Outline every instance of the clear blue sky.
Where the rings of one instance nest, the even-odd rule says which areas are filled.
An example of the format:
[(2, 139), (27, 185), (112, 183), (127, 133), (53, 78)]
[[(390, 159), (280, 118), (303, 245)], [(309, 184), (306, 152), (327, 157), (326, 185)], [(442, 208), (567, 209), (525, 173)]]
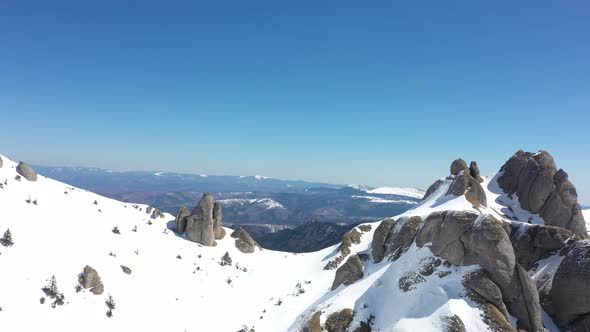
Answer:
[(0, 5), (0, 153), (37, 164), (95, 166), (120, 170), (137, 169), (244, 175), (260, 174), (275, 177), (373, 185), (396, 185), (425, 187), (448, 172), (448, 165), (456, 157), (478, 161), (484, 173), (494, 172), (516, 149), (548, 149), (575, 182), (585, 204), (590, 203), (590, 138), (590, 1), (218, 1), (48, 1), (4, 0)]

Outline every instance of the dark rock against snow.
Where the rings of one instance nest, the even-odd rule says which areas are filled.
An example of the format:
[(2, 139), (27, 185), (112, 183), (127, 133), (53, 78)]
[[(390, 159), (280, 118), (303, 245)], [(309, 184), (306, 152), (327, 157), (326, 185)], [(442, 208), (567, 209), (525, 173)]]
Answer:
[(379, 225), (376, 229), (373, 235), (373, 239), (371, 245), (373, 260), (376, 264), (383, 260), (385, 253), (385, 242), (388, 236), (391, 229), (395, 225), (395, 220), (391, 219), (384, 219)]
[(427, 190), (425, 194), (422, 199), (423, 200), (427, 199), (427, 198), (435, 192), (444, 184), (444, 180), (442, 179), (438, 179), (440, 180), (435, 181)]
[[(509, 316), (508, 311), (503, 301), (502, 292), (498, 286), (490, 278), (487, 272), (483, 268), (469, 273), (463, 278), (463, 284), (466, 288), (475, 294), (469, 294), (473, 301), (480, 303), (483, 299), (484, 300), (493, 305), (503, 314), (505, 319), (509, 322)], [(477, 294), (477, 296), (473, 295)]]
[(451, 175), (458, 175), (461, 171), (469, 169), (466, 162), (462, 159), (460, 158), (453, 161), (450, 167), (450, 171)]
[(453, 195), (458, 196), (465, 195), (465, 197), (469, 202), (475, 206), (487, 206), (487, 200), (485, 192), (483, 188), (480, 183), (481, 181), (473, 177), (465, 169), (456, 175), (448, 190), (447, 195)]
[(160, 209), (154, 209), (151, 215), (151, 219), (162, 218), (164, 217), (164, 215)]
[(221, 208), (215, 201), (211, 193), (205, 193), (199, 202), (192, 211), (186, 222), (185, 234), (188, 239), (206, 246), (216, 246), (216, 239), (221, 239), (225, 234), (224, 230), (220, 230), (222, 222), (221, 217)]
[(20, 161), (16, 169), (17, 173), (19, 174), (29, 181), (37, 181), (37, 173), (26, 163), (22, 161)]
[(187, 218), (190, 216), (190, 212), (188, 210), (185, 206), (181, 206), (181, 207), (178, 212), (175, 219), (176, 229), (177, 233), (183, 234), (186, 228), (187, 222)]
[(396, 221), (395, 226), (391, 228), (384, 244), (385, 250), (385, 256), (391, 261), (397, 260), (402, 254), (406, 252), (413, 242), (419, 226), (422, 221), (420, 217), (402, 217)]
[(364, 274), (363, 271), (364, 267), (360, 258), (357, 254), (349, 257), (347, 261), (341, 267), (337, 269), (335, 277), (331, 289), (334, 290), (342, 284), (346, 285), (350, 285), (363, 278)]
[(235, 241), (235, 245), (237, 249), (244, 253), (251, 253), (255, 252), (256, 247), (257, 248), (261, 249), (260, 245), (253, 239), (247, 231), (240, 227), (231, 234), (231, 237), (236, 239)]
[(0, 157), (0, 168), (2, 168), (3, 164), (3, 160), (1, 156)]
[(354, 313), (353, 310), (347, 308), (329, 315), (325, 323), (326, 330), (329, 332), (346, 332), (351, 322), (352, 322)]
[(577, 192), (574, 185), (569, 181), (567, 173), (561, 169), (557, 170), (552, 156), (547, 151), (541, 151), (535, 154), (519, 150), (501, 168), (502, 173), (497, 182), (504, 192), (510, 195), (517, 194), (521, 207), (529, 212), (540, 215), (544, 220), (546, 224), (565, 228), (579, 235), (587, 237), (585, 222), (579, 205), (577, 201)]
[(342, 236), (342, 240), (340, 245), (338, 249), (341, 254), (329, 262), (327, 264), (324, 268), (325, 270), (336, 269), (340, 263), (351, 253), (351, 249), (350, 249), (353, 244), (359, 244), (363, 233), (358, 231), (356, 226)]
[(130, 275), (132, 272), (132, 270), (128, 267), (124, 265), (119, 266), (121, 267), (122, 271), (126, 274)]
[(104, 287), (100, 277), (97, 271), (90, 266), (86, 266), (83, 271), (79, 276), (79, 282), (84, 289), (89, 289), (91, 293), (97, 295), (101, 295), (104, 291)]
[(464, 324), (460, 317), (458, 315), (455, 315), (451, 316), (444, 316), (441, 322), (443, 332), (466, 332), (466, 329)]
[(476, 179), (479, 179), (480, 177), (480, 171), (478, 167), (477, 162), (473, 161), (471, 161), (469, 168), (469, 170), (470, 176)]

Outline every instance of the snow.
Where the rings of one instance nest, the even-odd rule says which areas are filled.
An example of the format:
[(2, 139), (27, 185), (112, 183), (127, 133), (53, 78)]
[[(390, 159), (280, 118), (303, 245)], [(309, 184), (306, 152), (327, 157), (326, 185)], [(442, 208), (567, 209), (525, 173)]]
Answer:
[(401, 203), (414, 205), (419, 204), (415, 201), (399, 199), (386, 199), (381, 197), (371, 196), (354, 195), (351, 197), (358, 199), (365, 199), (369, 201), (370, 203), (387, 204), (397, 204)]
[(408, 187), (380, 187), (373, 189), (366, 192), (370, 194), (381, 194), (396, 195), (412, 197), (421, 199), (424, 196), (425, 192), (419, 189)]
[(587, 228), (589, 235), (590, 233), (590, 209), (585, 209), (581, 211), (584, 217), (586, 224), (586, 230)]
[(258, 198), (254, 199), (234, 198), (228, 199), (222, 199), (217, 201), (224, 207), (227, 207), (235, 205), (241, 205), (252, 204), (259, 205), (266, 209), (285, 209), (285, 207), (280, 203), (270, 198)]
[(260, 175), (256, 175), (254, 176), (256, 180), (260, 180), (271, 179), (271, 177), (264, 176)]

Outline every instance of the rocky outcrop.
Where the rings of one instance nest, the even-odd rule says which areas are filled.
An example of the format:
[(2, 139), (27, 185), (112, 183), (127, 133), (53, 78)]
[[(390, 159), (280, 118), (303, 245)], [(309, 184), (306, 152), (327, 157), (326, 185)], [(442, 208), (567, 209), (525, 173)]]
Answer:
[(385, 242), (388, 236), (391, 229), (395, 225), (395, 220), (391, 219), (384, 219), (379, 225), (376, 229), (373, 235), (373, 239), (371, 243), (372, 255), (374, 263), (378, 263), (382, 261), (385, 255)]
[(422, 199), (423, 200), (427, 199), (429, 197), (435, 192), (444, 184), (444, 180), (442, 179), (438, 179), (440, 180), (435, 181), (427, 190)]
[(466, 329), (464, 324), (460, 317), (457, 315), (455, 315), (451, 316), (444, 316), (441, 322), (442, 331), (445, 332), (466, 332)]
[(255, 241), (247, 231), (240, 227), (231, 234), (231, 237), (236, 239), (235, 241), (235, 245), (237, 249), (244, 253), (254, 253), (256, 248), (261, 249), (260, 245)]
[(346, 332), (349, 326), (353, 319), (354, 314), (353, 310), (347, 308), (329, 315), (325, 323), (326, 330), (329, 332)]
[(17, 173), (19, 174), (29, 181), (37, 181), (37, 173), (26, 163), (22, 161), (20, 161), (16, 169)]
[(0, 168), (4, 167), (3, 166), (3, 160), (1, 155), (0, 157)]
[(463, 170), (457, 175), (455, 177), (448, 190), (447, 195), (451, 195), (460, 196), (465, 195), (465, 197), (472, 205), (476, 206), (487, 206), (487, 200), (485, 192), (483, 188), (480, 183), (481, 181), (471, 176), (467, 170)]
[(587, 237), (586, 228), (581, 209), (577, 201), (577, 193), (575, 187), (568, 179), (567, 173), (561, 169), (557, 170), (555, 163), (551, 155), (544, 150), (534, 154), (520, 150), (513, 155), (501, 168), (502, 173), (498, 178), (498, 183), (504, 192), (510, 196), (516, 193), (522, 208), (535, 214), (539, 214), (544, 220), (545, 224), (565, 228), (576, 234)]
[(466, 162), (462, 159), (460, 158), (453, 161), (450, 167), (450, 174), (453, 175), (458, 175), (461, 171), (469, 169)]
[(79, 282), (81, 286), (85, 289), (89, 289), (91, 293), (97, 295), (101, 295), (104, 291), (104, 287), (100, 277), (96, 270), (89, 266), (85, 266), (82, 273), (79, 276)]
[[(503, 301), (502, 291), (500, 289), (490, 278), (487, 272), (483, 269), (479, 269), (466, 275), (463, 280), (463, 284), (466, 288), (474, 293), (474, 294), (470, 296), (474, 301), (480, 303), (480, 299), (477, 296), (484, 300), (493, 305), (504, 315), (505, 320), (509, 321), (509, 317), (508, 311)], [(476, 296), (472, 296), (476, 294), (478, 295)]]
[(150, 218), (153, 219), (160, 218), (164, 218), (165, 215), (164, 214), (160, 209), (154, 209), (152, 213), (151, 214)]
[(476, 161), (471, 161), (469, 168), (469, 170), (470, 176), (476, 179), (480, 179), (480, 171)]
[(313, 314), (305, 326), (303, 327), (302, 332), (322, 332), (321, 321), (321, 311), (318, 311)]
[(416, 242), (419, 247), (429, 244), (430, 250), (436, 255), (447, 260), (455, 265), (470, 265), (479, 264), (486, 272), (490, 279), (501, 291), (503, 301), (511, 314), (517, 318), (521, 328), (532, 331), (543, 331), (538, 293), (532, 281), (527, 275), (525, 270), (516, 263), (516, 257), (507, 232), (502, 223), (489, 215), (479, 215), (475, 213), (464, 211), (433, 212), (426, 220), (416, 237)]
[(541, 259), (546, 258), (556, 251), (562, 248), (566, 244), (567, 240), (573, 237), (573, 233), (565, 229), (553, 226), (524, 224), (525, 223), (512, 223), (510, 239), (514, 250), (517, 262), (528, 270), (532, 268), (535, 262)]
[(406, 252), (413, 242), (419, 226), (422, 221), (420, 217), (402, 217), (396, 221), (395, 226), (391, 228), (384, 244), (385, 250), (385, 256), (391, 261), (397, 260), (402, 254)]
[(182, 206), (179, 210), (176, 216), (175, 221), (176, 229), (177, 233), (183, 234), (186, 228), (187, 223), (187, 219), (190, 215), (190, 213), (186, 207)]
[(349, 231), (342, 236), (342, 240), (340, 245), (338, 249), (341, 255), (339, 255), (329, 262), (327, 264), (324, 268), (325, 270), (336, 269), (340, 263), (351, 253), (351, 249), (350, 249), (353, 244), (359, 244), (362, 236), (362, 233), (355, 227)]
[(188, 216), (185, 217), (186, 213), (182, 207), (177, 214), (177, 231), (184, 230), (185, 237), (188, 239), (206, 246), (216, 246), (216, 239), (221, 239), (225, 236), (225, 232), (222, 227), (221, 207), (214, 199), (212, 193), (205, 193), (199, 202)]
[(582, 241), (573, 241), (566, 246), (562, 251), (563, 259), (556, 272), (553, 278), (552, 287), (550, 292), (556, 323), (561, 326), (566, 326), (590, 314), (590, 240), (584, 240)]
[(333, 283), (331, 289), (334, 290), (343, 284), (346, 285), (350, 285), (363, 278), (364, 274), (364, 267), (360, 258), (357, 254), (349, 257), (347, 261), (342, 266), (337, 269)]

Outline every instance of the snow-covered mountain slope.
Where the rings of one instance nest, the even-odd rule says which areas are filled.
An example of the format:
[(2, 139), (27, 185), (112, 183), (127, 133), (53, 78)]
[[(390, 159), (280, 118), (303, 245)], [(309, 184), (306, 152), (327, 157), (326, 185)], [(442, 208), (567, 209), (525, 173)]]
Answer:
[[(146, 212), (147, 206), (118, 202), (39, 176), (38, 181), (16, 180), (16, 163), (5, 159), (0, 172), (0, 201), (1, 207), (0, 234), (9, 227), (14, 245), (0, 248), (0, 323), (10, 331), (73, 330), (100, 331), (285, 331), (405, 331), (511, 331), (519, 325), (535, 324), (534, 313), (549, 331), (559, 331), (550, 316), (541, 310), (527, 277), (539, 283), (553, 278), (562, 261), (553, 254), (538, 261), (539, 265), (527, 271), (514, 262), (514, 252), (507, 235), (516, 231), (516, 240), (536, 223), (543, 224), (543, 220), (521, 208), (516, 197), (505, 195), (496, 182), (501, 173), (482, 178), (481, 187), (487, 199), (487, 206), (476, 204), (464, 195), (450, 195), (462, 173), (441, 179), (436, 190), (413, 209), (384, 221), (359, 225), (343, 236), (343, 243), (317, 252), (298, 254), (261, 250), (246, 255), (237, 249), (230, 229), (225, 229), (228, 234), (213, 247), (202, 246), (174, 232), (175, 224), (170, 214), (154, 219)], [(97, 270), (104, 285), (104, 293), (96, 295), (85, 289), (77, 293), (78, 277), (87, 264)], [(53, 275), (66, 303), (52, 307), (42, 289)], [(481, 294), (475, 296), (466, 279), (478, 272), (491, 275)], [(106, 315), (109, 295), (117, 302), (111, 318)], [(225, 252), (231, 257), (232, 265), (222, 264)], [(460, 223), (446, 217), (455, 214)], [(468, 228), (452, 230), (455, 224)], [(125, 273), (123, 267), (131, 268), (131, 274)], [(512, 279), (502, 284), (505, 276)]]
[(405, 196), (419, 198), (423, 197), (425, 193), (423, 190), (415, 188), (407, 187), (379, 187), (374, 189), (366, 191), (368, 192), (366, 193), (396, 195)]

